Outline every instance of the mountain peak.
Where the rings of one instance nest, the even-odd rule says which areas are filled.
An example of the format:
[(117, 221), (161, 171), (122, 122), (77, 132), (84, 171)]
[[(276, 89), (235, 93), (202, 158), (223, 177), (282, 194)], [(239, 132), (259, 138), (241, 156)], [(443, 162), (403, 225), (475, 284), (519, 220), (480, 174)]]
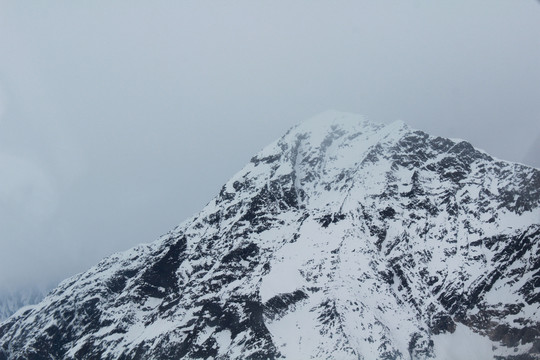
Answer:
[(373, 129), (379, 129), (383, 127), (388, 127), (395, 130), (408, 129), (407, 125), (403, 121), (399, 120), (387, 125), (368, 121), (363, 116), (352, 113), (333, 110), (328, 110), (304, 121), (292, 128), (289, 132), (298, 133), (310, 134), (315, 137), (324, 137), (328, 134), (334, 132), (338, 129), (345, 132), (354, 133), (364, 130)]
[(363, 116), (357, 114), (346, 112), (334, 110), (327, 110), (312, 117), (300, 123), (299, 125), (322, 131), (326, 128), (333, 125), (347, 126), (348, 125), (367, 122)]
[(488, 350), (484, 353), (471, 349), (474, 358), (535, 359), (540, 341), (538, 278), (540, 243), (540, 170), (496, 160), (464, 141), (434, 137), (398, 122), (387, 125), (370, 123), (355, 115), (330, 111), (298, 125), (264, 149), (224, 185), (218, 195), (203, 210), (154, 243), (111, 256), (85, 272), (65, 281), (39, 304), (19, 312), (0, 325), (0, 360), (27, 358), (101, 359), (184, 358), (246, 358), (433, 359), (445, 357), (444, 348), (460, 342), (464, 336)]
[(387, 125), (368, 121), (358, 115), (334, 111), (326, 111), (290, 129), (284, 136), (268, 146), (255, 156), (247, 167), (231, 179), (230, 184), (249, 175), (256, 182), (264, 182), (276, 177), (287, 175), (294, 179), (293, 184), (299, 200), (303, 205), (311, 204), (316, 207), (325, 207), (332, 203), (343, 205), (343, 189), (355, 183), (351, 179), (351, 174), (357, 174), (359, 168), (367, 166), (370, 162), (378, 165), (371, 169), (372, 175), (368, 180), (360, 175), (359, 180), (363, 183), (364, 191), (380, 191), (372, 187), (377, 185), (372, 180), (377, 178), (384, 179), (384, 173), (391, 170), (391, 157), (398, 142), (412, 132), (408, 126), (400, 120)]

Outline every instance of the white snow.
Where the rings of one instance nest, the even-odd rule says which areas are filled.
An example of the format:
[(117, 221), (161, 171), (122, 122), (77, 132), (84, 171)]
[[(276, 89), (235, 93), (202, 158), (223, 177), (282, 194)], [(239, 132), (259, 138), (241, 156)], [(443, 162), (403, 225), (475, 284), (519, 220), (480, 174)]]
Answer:
[(440, 360), (493, 360), (495, 355), (493, 349), (494, 343), (487, 338), (480, 335), (474, 332), (462, 324), (458, 324), (454, 333), (446, 333), (433, 336), (435, 355), (435, 359)]

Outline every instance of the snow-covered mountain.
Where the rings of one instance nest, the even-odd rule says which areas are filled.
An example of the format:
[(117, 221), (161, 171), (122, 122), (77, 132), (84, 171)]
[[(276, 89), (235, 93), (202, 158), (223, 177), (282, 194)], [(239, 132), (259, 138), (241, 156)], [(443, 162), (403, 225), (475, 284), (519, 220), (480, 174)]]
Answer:
[(297, 126), (253, 157), (248, 165), (223, 186), (219, 194), (202, 211), (156, 241), (107, 258), (88, 271), (64, 281), (38, 305), (20, 311), (0, 325), (0, 359), (177, 359), (181, 358), (248, 359), (452, 359), (540, 359), (540, 170), (498, 160), (464, 142), (431, 136), (398, 122), (387, 125), (370, 123), (354, 115), (328, 112)]

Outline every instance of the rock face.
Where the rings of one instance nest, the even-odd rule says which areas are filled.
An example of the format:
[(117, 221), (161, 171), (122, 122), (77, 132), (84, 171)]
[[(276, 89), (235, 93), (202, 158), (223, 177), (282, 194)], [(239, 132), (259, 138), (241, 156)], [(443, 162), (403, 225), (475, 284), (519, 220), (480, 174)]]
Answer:
[(469, 355), (485, 344), (485, 352), (473, 358), (540, 359), (540, 170), (495, 159), (465, 142), (430, 136), (400, 123), (385, 125), (369, 123), (354, 115), (329, 112), (299, 125), (252, 158), (250, 163), (223, 186), (218, 196), (198, 214), (155, 242), (108, 257), (86, 272), (64, 281), (38, 305), (22, 310), (0, 325), (0, 359), (178, 359), (182, 358), (303, 359), (412, 359), (451, 358), (462, 338), (476, 339)]

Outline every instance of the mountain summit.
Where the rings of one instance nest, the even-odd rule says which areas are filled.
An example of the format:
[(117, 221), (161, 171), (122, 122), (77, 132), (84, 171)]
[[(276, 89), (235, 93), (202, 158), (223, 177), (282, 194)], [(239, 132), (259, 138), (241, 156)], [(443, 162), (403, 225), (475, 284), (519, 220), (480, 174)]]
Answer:
[(398, 122), (387, 125), (370, 123), (352, 114), (328, 112), (297, 126), (253, 157), (246, 167), (225, 184), (218, 195), (202, 211), (156, 241), (107, 258), (88, 271), (64, 281), (39, 304), (20, 311), (0, 325), (0, 359), (178, 359), (182, 358), (247, 359), (464, 359), (540, 359), (540, 170), (498, 160), (464, 142), (434, 137)]

